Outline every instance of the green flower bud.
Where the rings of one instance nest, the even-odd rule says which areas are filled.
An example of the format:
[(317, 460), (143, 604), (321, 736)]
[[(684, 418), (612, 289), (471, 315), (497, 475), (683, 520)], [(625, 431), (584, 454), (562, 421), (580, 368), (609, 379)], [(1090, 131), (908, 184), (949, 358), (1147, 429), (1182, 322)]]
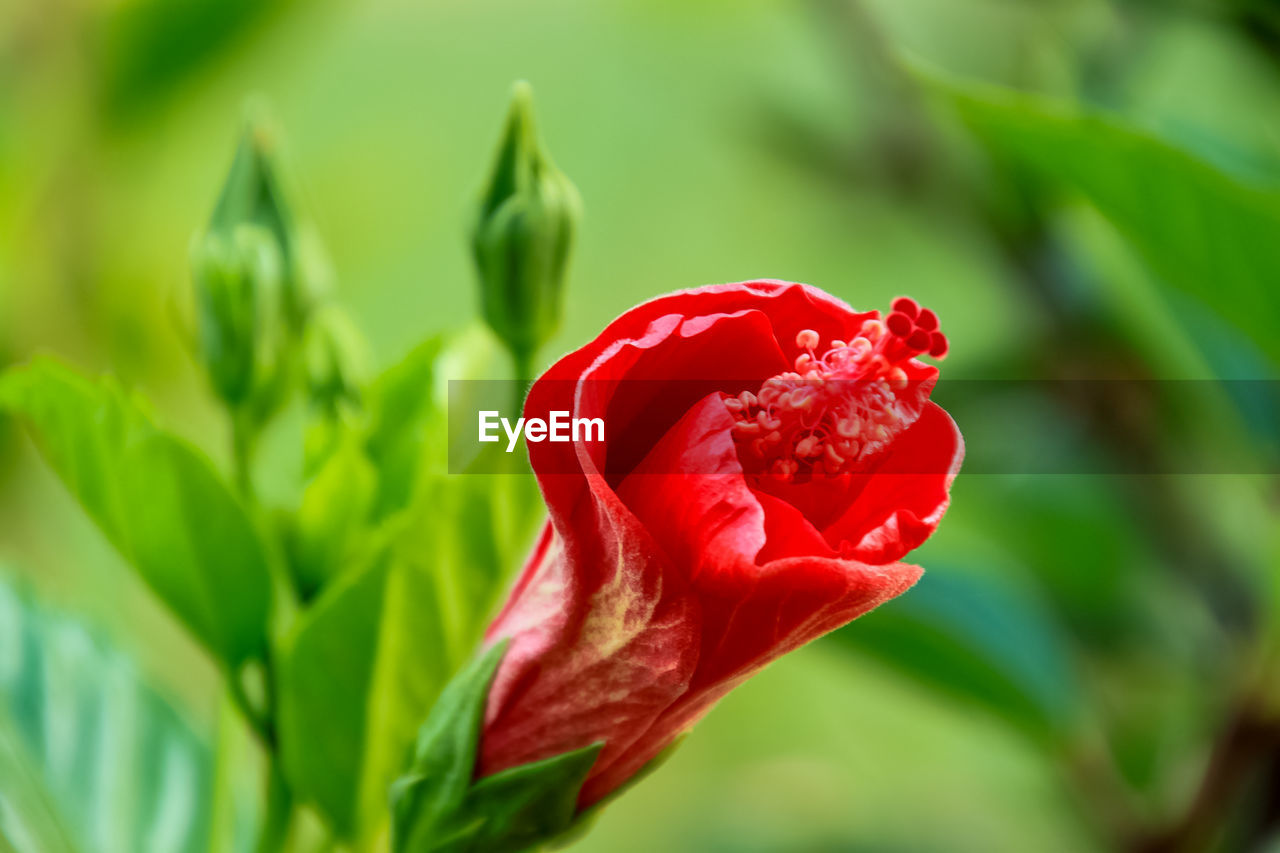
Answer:
[(305, 601), (310, 599), (356, 557), (356, 553), (364, 538), (377, 487), (377, 472), (365, 454), (357, 432), (339, 427), (333, 447), (305, 489), (288, 543), (295, 585)]
[(580, 196), (568, 178), (556, 168), (537, 136), (534, 120), (531, 88), (523, 82), (516, 85), (494, 170), (483, 196), (472, 235), (472, 247), (479, 274), (484, 318), (510, 350), (521, 368), (556, 331), (561, 319), (564, 278), (581, 208)]
[(334, 305), (326, 305), (315, 312), (308, 323), (304, 345), (304, 357), (308, 387), (312, 401), (327, 411), (332, 411), (341, 403), (358, 404), (361, 388), (368, 371), (368, 348), (363, 336), (344, 311)]
[(292, 334), (300, 336), (309, 314), (328, 284), (328, 266), (312, 229), (303, 223), (287, 174), (275, 129), (262, 104), (254, 104), (249, 108), (245, 129), (209, 225), (209, 232), (225, 234), (242, 225), (251, 224), (264, 229), (274, 241), (281, 260), (281, 290), (282, 316)]
[(285, 346), (279, 320), (282, 269), (278, 246), (269, 233), (260, 227), (245, 225), (226, 233), (212, 231), (193, 241), (191, 255), (195, 297), (197, 354), (217, 395), (234, 409), (255, 403), (277, 383)]

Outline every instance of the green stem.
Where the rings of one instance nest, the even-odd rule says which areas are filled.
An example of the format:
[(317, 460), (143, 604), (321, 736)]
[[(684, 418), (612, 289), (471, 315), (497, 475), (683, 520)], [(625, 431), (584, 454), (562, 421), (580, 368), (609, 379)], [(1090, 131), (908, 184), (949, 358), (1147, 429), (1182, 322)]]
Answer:
[(292, 794), (279, 768), (277, 761), (273, 756), (268, 774), (267, 808), (256, 848), (257, 853), (278, 853), (286, 849), (294, 814), (294, 803)]
[(514, 371), (514, 412), (517, 417), (522, 415), (526, 397), (533, 380), (533, 370), (534, 356), (533, 352), (513, 348), (511, 352)]
[(251, 500), (254, 494), (252, 479), (252, 461), (256, 439), (256, 431), (250, 415), (244, 408), (237, 408), (231, 412), (232, 450), (235, 485), (240, 495), (247, 500)]
[[(271, 685), (267, 680), (270, 676), (270, 672), (265, 662), (250, 662), (236, 671), (228, 672), (226, 676), (229, 694), (232, 700), (267, 750), (274, 751), (276, 744), (275, 730), (272, 721), (271, 697), (270, 693)], [(256, 698), (250, 695), (246, 682), (248, 668), (256, 663), (260, 663), (263, 682), (258, 686), (260, 695)]]

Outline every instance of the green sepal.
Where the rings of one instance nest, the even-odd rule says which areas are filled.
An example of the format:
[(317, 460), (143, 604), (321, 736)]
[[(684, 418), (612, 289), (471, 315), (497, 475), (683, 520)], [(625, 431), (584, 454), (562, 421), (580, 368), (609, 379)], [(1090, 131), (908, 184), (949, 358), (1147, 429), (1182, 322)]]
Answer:
[(590, 830), (605, 808), (665, 764), (687, 737), (688, 732), (679, 736), (623, 783), (585, 810), (579, 813), (573, 823), (558, 835), (547, 845), (547, 849), (556, 850), (567, 847), (579, 840)]
[(534, 849), (561, 837), (575, 825), (578, 792), (604, 744), (597, 744), (473, 781), (486, 699), (495, 673), (507, 646), (506, 640), (490, 648), (458, 674), (442, 694), (420, 732), (411, 771), (392, 787), (393, 851), (399, 853), (468, 853), (472, 851), (518, 851)]
[(460, 850), (515, 851), (527, 850), (558, 839), (575, 827), (578, 792), (604, 745), (599, 743), (578, 750), (507, 770), (481, 780), (473, 786), (468, 798), (469, 812), (480, 817), (470, 825), (475, 828), (466, 836), (466, 845), (454, 848)]

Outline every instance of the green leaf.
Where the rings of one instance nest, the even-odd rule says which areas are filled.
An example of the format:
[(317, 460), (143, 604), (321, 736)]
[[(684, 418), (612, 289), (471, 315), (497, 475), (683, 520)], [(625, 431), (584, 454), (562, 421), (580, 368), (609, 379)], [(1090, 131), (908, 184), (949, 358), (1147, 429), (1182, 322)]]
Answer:
[(1074, 678), (1063, 642), (1049, 615), (1032, 599), (994, 577), (977, 577), (942, 568), (931, 568), (909, 592), (833, 634), (833, 640), (845, 646), (875, 656), (925, 684), (985, 708), (1037, 740), (1050, 741), (1063, 732), (1075, 708)]
[(994, 152), (1086, 197), (1132, 244), (1164, 282), (1194, 296), (1237, 327), (1274, 360), (1280, 361), (1280, 337), (1274, 333), (1280, 320), (1280, 292), (1274, 286), (1273, 271), (1280, 267), (1280, 192), (1251, 185), (1155, 135), (1112, 116), (1076, 105), (993, 87), (961, 83), (923, 74), (928, 84), (954, 104), (963, 120)]
[(472, 784), (486, 697), (507, 643), (503, 641), (479, 656), (449, 684), (421, 729), (411, 772), (397, 782), (392, 792), (393, 848), (398, 853), (426, 853), (430, 851), (521, 851), (556, 839), (575, 824), (578, 792), (602, 748), (600, 744), (500, 772)]
[(296, 623), (282, 645), (279, 658), (280, 741), (285, 773), (298, 797), (316, 803), (338, 835), (351, 841), (376, 835), (386, 819), (385, 806), (387, 788), (405, 766), (417, 727), (462, 659), (466, 657), (479, 635), (457, 645), (447, 637), (438, 574), (403, 557), (393, 543), (380, 545), (364, 565), (337, 580)]
[(366, 567), (345, 576), (326, 590), (309, 610), (299, 617), (278, 651), (278, 722), (281, 756), (285, 775), (298, 798), (315, 803), (329, 818), (335, 831), (348, 838), (355, 837), (360, 820), (365, 773), (363, 761), (369, 730), (369, 703), (376, 664), (378, 636), (387, 589), (389, 561), (385, 553), (374, 556)]
[(133, 665), (72, 620), (44, 610), (0, 580), (0, 849), (6, 841), (18, 853), (58, 853), (62, 851), (195, 851), (207, 849), (210, 827), (209, 803), (213, 772), (210, 750), (163, 698), (142, 684)]
[(92, 381), (53, 360), (40, 359), (0, 376), (0, 404), (24, 423), (44, 457), (109, 540), (157, 594), (213, 654), (234, 671), (242, 664), (264, 656), (272, 583), (265, 550), (248, 515), (202, 454), (185, 442), (153, 425), (140, 399), (124, 392), (113, 380)]
[(436, 398), (437, 363), (442, 351), (442, 338), (432, 338), (419, 345), (401, 362), (381, 375), (373, 384), (366, 395), (369, 418), (365, 439), (366, 453), (378, 472), (378, 492), (374, 508), (375, 517), (384, 518), (406, 506), (411, 499), (417, 475), (422, 465), (422, 453), (431, 429), (430, 418), (439, 413)]
[(534, 530), (543, 513), (532, 476), (495, 474), (424, 475), (413, 506), (405, 515), (404, 529), (398, 543), (400, 559), (435, 577), (445, 649), (456, 668), (469, 658), (510, 579), (531, 547)]
[(93, 17), (99, 29), (93, 33), (100, 56), (96, 59), (95, 89), (108, 116), (115, 119), (131, 118), (136, 110), (155, 105), (156, 101), (181, 90), (181, 83), (202, 66), (211, 62), (255, 26), (271, 16), (273, 10), (285, 6), (288, 0), (190, 0), (176, 6), (163, 0), (140, 0), (104, 11), (105, 15)]

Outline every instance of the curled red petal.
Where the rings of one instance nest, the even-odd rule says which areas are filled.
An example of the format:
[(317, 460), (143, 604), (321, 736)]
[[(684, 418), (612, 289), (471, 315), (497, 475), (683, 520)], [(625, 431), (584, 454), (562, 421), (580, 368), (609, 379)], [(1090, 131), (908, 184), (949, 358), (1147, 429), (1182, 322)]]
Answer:
[(964, 448), (962, 436), (951, 417), (935, 403), (928, 403), (916, 423), (900, 436), (875, 469), (859, 477), (861, 489), (842, 515), (822, 531), (829, 542), (844, 543), (842, 552), (857, 559), (872, 563), (894, 562), (924, 542), (937, 526), (949, 503), (949, 490), (963, 460)]

